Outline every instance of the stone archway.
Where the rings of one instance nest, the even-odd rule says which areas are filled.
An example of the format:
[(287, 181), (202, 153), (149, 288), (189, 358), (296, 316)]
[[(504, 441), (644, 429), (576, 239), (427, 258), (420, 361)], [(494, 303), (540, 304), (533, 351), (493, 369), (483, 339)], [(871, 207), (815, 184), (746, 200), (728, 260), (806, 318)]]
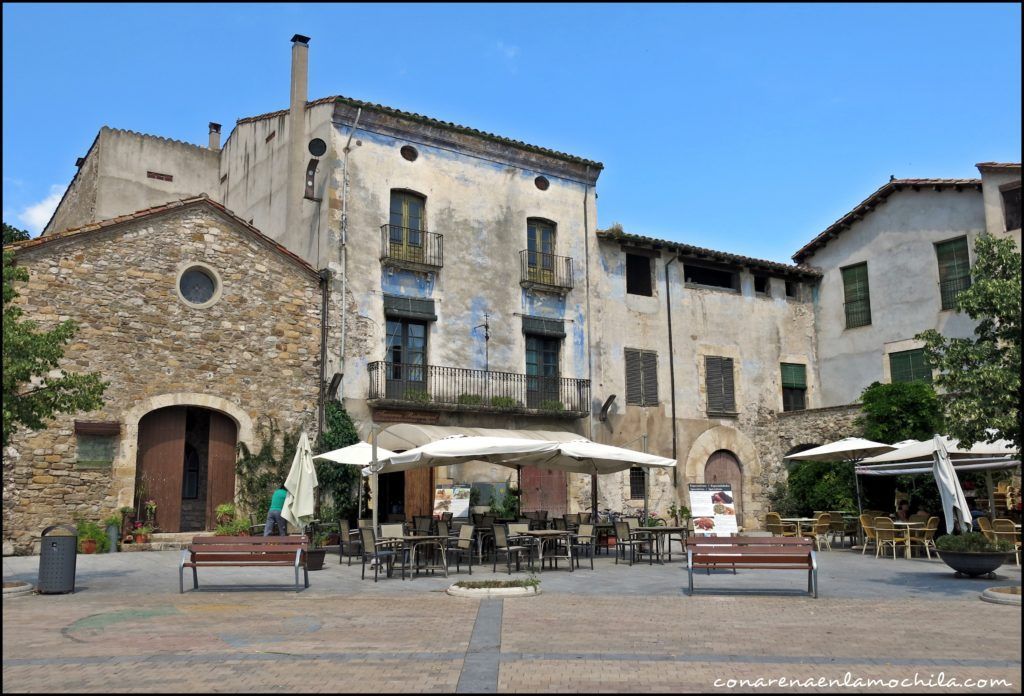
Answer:
[(159, 395), (142, 401), (124, 414), (124, 429), (121, 436), (118, 454), (112, 469), (113, 484), (119, 507), (133, 506), (137, 471), (136, 466), (138, 450), (139, 423), (144, 416), (152, 411), (171, 406), (196, 406), (221, 412), (233, 420), (237, 428), (237, 440), (251, 447), (253, 442), (253, 423), (251, 417), (243, 410), (233, 403), (223, 398), (199, 393), (184, 392)]
[(763, 508), (760, 478), (762, 467), (753, 443), (746, 435), (736, 429), (726, 426), (716, 426), (705, 431), (695, 440), (688, 453), (685, 465), (685, 481), (696, 483), (706, 483), (704, 473), (706, 464), (713, 454), (721, 450), (728, 450), (738, 459), (742, 478), (742, 518), (737, 521), (746, 529), (757, 529), (761, 527), (760, 514)]

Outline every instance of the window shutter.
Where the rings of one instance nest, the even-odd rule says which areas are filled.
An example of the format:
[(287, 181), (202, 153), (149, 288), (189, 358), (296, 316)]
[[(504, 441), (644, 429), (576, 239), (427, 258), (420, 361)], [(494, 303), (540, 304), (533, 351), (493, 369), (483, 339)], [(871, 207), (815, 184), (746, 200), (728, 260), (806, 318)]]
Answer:
[(563, 338), (566, 336), (563, 320), (532, 316), (522, 316), (522, 330), (524, 334), (535, 335), (556, 338)]
[(642, 373), (642, 366), (641, 351), (633, 349), (625, 349), (626, 381), (626, 400), (627, 404), (643, 405)]
[(721, 367), (723, 391), (723, 397), (724, 411), (732, 413), (736, 411), (733, 377), (733, 358), (721, 358)]
[(434, 299), (389, 295), (385, 294), (383, 298), (386, 318), (409, 319), (425, 321), (437, 321)]
[(649, 406), (658, 404), (659, 400), (658, 395), (657, 372), (657, 353), (653, 351), (643, 351), (641, 355), (642, 360), (643, 392), (642, 396), (644, 404)]
[(707, 408), (708, 412), (720, 412), (724, 410), (724, 401), (722, 373), (722, 358), (715, 356), (705, 356), (705, 370), (707, 397)]
[(890, 353), (890, 378), (892, 383), (903, 382), (922, 381), (931, 382), (931, 371), (927, 368), (923, 349)]
[(842, 275), (844, 286), (844, 303), (847, 329), (871, 324), (869, 284), (868, 283), (867, 264), (864, 263), (842, 269)]
[(939, 270), (940, 296), (942, 309), (953, 309), (955, 305), (955, 298), (959, 292), (971, 286), (968, 246), (966, 236), (936, 245)]
[(781, 363), (782, 381), (783, 388), (798, 388), (802, 389), (806, 388), (806, 366), (801, 364), (797, 364)]

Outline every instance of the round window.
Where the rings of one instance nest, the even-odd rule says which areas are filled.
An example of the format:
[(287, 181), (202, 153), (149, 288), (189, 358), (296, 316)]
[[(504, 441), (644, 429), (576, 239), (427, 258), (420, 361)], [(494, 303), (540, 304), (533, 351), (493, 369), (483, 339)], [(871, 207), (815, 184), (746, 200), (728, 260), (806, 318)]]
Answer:
[(210, 301), (214, 297), (217, 287), (216, 281), (212, 274), (200, 267), (196, 266), (188, 269), (181, 276), (179, 282), (179, 289), (183, 298), (191, 304), (202, 305)]
[(405, 159), (409, 161), (415, 161), (418, 157), (418, 151), (412, 146), (407, 145), (400, 148), (400, 152), (401, 156)]
[(538, 189), (543, 191), (548, 189), (550, 184), (548, 179), (543, 176), (539, 176), (535, 178), (535, 184)]

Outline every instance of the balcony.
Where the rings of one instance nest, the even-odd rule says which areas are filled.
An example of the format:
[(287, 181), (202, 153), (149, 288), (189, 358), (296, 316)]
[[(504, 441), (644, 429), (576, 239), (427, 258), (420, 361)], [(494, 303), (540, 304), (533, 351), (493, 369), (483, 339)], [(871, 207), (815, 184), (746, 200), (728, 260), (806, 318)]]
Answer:
[(573, 287), (572, 258), (522, 249), (520, 253), (521, 287), (563, 294), (568, 293)]
[(433, 271), (443, 267), (443, 235), (415, 229), (385, 224), (381, 226), (381, 260), (383, 264), (417, 271)]
[(566, 418), (582, 418), (590, 412), (590, 381), (583, 379), (531, 376), (524, 374), (428, 365), (413, 365), (379, 361), (368, 364), (370, 405), (376, 407), (396, 407), (426, 410), (529, 414)]

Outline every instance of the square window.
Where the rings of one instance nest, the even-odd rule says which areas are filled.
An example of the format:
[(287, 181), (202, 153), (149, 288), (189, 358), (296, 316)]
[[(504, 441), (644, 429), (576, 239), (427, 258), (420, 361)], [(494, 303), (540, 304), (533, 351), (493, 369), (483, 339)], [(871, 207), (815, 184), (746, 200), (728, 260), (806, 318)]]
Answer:
[(895, 352), (889, 354), (890, 368), (890, 381), (893, 383), (919, 381), (931, 382), (932, 378), (931, 369), (926, 365), (924, 349), (917, 349), (906, 351)]
[(1021, 229), (1021, 182), (1017, 182), (1000, 191), (1003, 204), (1005, 228), (1007, 231)]
[(801, 300), (801, 292), (802, 284), (797, 281), (787, 280), (785, 283), (787, 299)]
[(652, 284), (652, 269), (651, 258), (643, 255), (626, 253), (626, 293), (645, 296), (652, 296), (653, 289)]
[(764, 276), (754, 275), (754, 290), (756, 294), (768, 295), (770, 286), (768, 277)]
[(632, 467), (630, 470), (629, 482), (630, 480), (630, 499), (642, 499), (645, 497), (646, 485), (646, 473), (642, 467)]
[(738, 272), (731, 270), (727, 270), (685, 263), (684, 270), (685, 282), (689, 285), (693, 285), (727, 289), (734, 292), (738, 291)]
[(116, 454), (118, 437), (114, 435), (100, 435), (76, 433), (76, 468), (106, 468), (111, 466)]

